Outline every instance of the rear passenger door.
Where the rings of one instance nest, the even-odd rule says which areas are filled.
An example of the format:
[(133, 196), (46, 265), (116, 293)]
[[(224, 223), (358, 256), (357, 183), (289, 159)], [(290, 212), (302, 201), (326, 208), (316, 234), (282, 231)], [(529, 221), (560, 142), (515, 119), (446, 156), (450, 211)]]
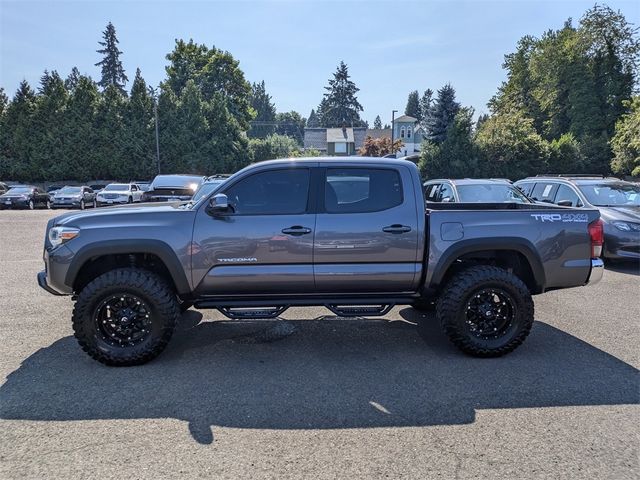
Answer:
[(314, 242), (314, 276), (317, 293), (340, 292), (397, 292), (413, 290), (421, 271), (422, 259), (417, 259), (419, 246), (417, 212), (423, 213), (423, 208), (416, 209), (413, 185), (409, 169), (405, 166), (341, 167), (321, 169), (318, 209)]

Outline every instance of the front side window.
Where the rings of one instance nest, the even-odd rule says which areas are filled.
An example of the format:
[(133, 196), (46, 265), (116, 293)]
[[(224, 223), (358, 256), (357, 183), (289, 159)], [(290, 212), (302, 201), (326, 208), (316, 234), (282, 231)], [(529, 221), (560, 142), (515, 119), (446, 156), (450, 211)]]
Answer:
[(241, 180), (229, 188), (224, 192), (227, 196), (230, 204), (233, 208), (235, 214), (244, 215), (302, 214), (307, 210), (307, 206), (309, 187), (309, 169), (293, 169), (289, 170), (274, 170), (255, 174)]
[(474, 185), (459, 185), (457, 188), (461, 202), (470, 203), (530, 203), (527, 197), (517, 188), (508, 184), (476, 184)]
[(570, 201), (571, 205), (570, 206), (574, 207), (583, 206), (577, 193), (571, 188), (565, 185), (560, 185), (555, 199), (555, 203)]
[(425, 186), (425, 196), (427, 201), (431, 202), (435, 202), (437, 201), (440, 184), (429, 184)]
[(455, 200), (454, 194), (452, 188), (449, 184), (443, 183), (439, 192), (438, 191), (438, 196), (436, 201), (441, 202), (454, 202)]
[(403, 203), (402, 186), (400, 176), (396, 170), (390, 169), (372, 169), (354, 168), (352, 169), (328, 169), (325, 183), (324, 202), (326, 211), (330, 213), (361, 213), (381, 211), (398, 206)]
[(558, 185), (553, 183), (537, 182), (531, 193), (531, 198), (537, 201), (542, 202), (552, 203), (556, 192), (558, 188)]

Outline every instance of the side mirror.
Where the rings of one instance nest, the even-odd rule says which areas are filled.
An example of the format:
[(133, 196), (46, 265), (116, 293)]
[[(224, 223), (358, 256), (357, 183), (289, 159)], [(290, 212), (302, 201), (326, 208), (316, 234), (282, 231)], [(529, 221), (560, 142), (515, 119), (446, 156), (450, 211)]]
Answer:
[(570, 200), (561, 200), (557, 202), (558, 207), (559, 206), (570, 207), (572, 206), (572, 201)]
[(226, 194), (219, 193), (210, 198), (209, 203), (209, 212), (215, 215), (223, 215), (229, 211), (229, 207), (228, 198)]
[(454, 201), (455, 200), (451, 197), (449, 196), (442, 198), (441, 202), (446, 203), (450, 203)]

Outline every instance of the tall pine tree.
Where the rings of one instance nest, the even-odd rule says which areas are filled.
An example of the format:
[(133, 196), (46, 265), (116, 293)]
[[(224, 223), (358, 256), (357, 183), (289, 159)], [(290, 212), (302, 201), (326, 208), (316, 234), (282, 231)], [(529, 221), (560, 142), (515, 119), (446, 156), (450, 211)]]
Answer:
[(276, 128), (274, 124), (276, 117), (276, 110), (275, 106), (272, 102), (271, 96), (266, 92), (265, 83), (264, 81), (252, 84), (251, 105), (256, 113), (248, 133), (249, 137), (258, 138), (263, 138), (275, 132)]
[(381, 119), (379, 115), (377, 115), (374, 120), (373, 128), (376, 129), (382, 129), (382, 123)]
[(363, 123), (360, 117), (360, 113), (363, 109), (356, 96), (359, 89), (350, 78), (347, 65), (341, 61), (337, 69), (325, 90), (327, 90), (321, 103), (318, 109), (321, 116), (321, 123), (323, 127), (361, 126)]
[(103, 48), (96, 51), (103, 55), (103, 59), (94, 65), (101, 67), (101, 80), (97, 83), (104, 89), (111, 85), (118, 89), (121, 93), (125, 94), (125, 86), (128, 79), (125, 73), (120, 57), (122, 53), (118, 48), (118, 40), (116, 34), (115, 28), (110, 21), (103, 33), (103, 41), (98, 42)]
[(438, 90), (437, 98), (431, 108), (425, 122), (427, 140), (437, 143), (441, 143), (447, 138), (447, 131), (449, 127), (453, 122), (456, 115), (460, 109), (460, 104), (456, 101), (454, 88), (449, 83)]
[(410, 92), (405, 109), (405, 115), (407, 115), (416, 118), (420, 122), (422, 119), (422, 115), (420, 105), (420, 100), (418, 90), (413, 90), (415, 91)]
[(319, 117), (314, 109), (312, 109), (306, 123), (306, 127), (311, 128), (316, 128), (321, 126)]

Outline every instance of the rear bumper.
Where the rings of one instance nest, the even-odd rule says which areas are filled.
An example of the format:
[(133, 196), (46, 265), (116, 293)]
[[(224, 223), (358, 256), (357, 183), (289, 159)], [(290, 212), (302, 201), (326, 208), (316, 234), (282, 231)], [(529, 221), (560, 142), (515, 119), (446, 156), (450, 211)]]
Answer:
[(591, 259), (591, 268), (589, 276), (586, 283), (588, 285), (593, 285), (598, 283), (602, 278), (604, 271), (604, 263), (602, 259), (599, 258), (595, 259)]

